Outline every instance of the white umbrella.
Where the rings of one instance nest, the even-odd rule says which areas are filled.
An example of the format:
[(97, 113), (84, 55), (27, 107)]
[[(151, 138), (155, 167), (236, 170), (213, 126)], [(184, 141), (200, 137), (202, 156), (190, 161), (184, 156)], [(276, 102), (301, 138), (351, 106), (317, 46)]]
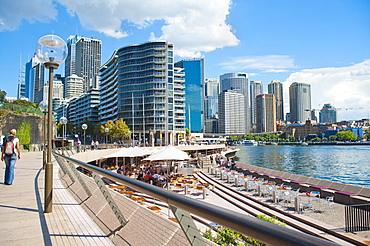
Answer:
[(186, 160), (191, 159), (187, 153), (172, 146), (169, 147), (164, 149), (156, 153), (151, 155), (144, 159), (144, 160), (153, 161), (158, 161), (177, 160)]
[(103, 157), (105, 158), (122, 157), (137, 157), (149, 155), (152, 153), (146, 149), (142, 149), (138, 147), (131, 147), (129, 148), (123, 148), (119, 150), (118, 151), (106, 156)]

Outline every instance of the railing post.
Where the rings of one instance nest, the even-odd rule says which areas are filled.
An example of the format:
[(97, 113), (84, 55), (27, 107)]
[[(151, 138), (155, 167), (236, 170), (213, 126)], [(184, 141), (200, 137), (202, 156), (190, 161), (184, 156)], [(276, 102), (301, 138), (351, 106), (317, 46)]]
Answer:
[(170, 207), (174, 215), (179, 223), (187, 238), (191, 245), (198, 246), (204, 246), (206, 245), (201, 234), (199, 230), (196, 226), (193, 219), (190, 214), (190, 213), (175, 207), (171, 206)]

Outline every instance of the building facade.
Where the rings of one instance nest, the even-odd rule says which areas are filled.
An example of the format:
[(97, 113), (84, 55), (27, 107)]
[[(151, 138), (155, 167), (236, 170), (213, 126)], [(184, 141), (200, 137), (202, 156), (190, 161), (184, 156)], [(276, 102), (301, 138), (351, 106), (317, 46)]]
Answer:
[(82, 124), (87, 121), (90, 121), (94, 125), (100, 125), (99, 116), (99, 104), (100, 102), (99, 97), (99, 89), (90, 89), (88, 92), (76, 98), (74, 98), (69, 101), (68, 112), (68, 120), (74, 125), (80, 129)]
[(263, 82), (261, 81), (250, 81), (250, 104), (251, 114), (250, 112), (251, 118), (251, 126), (252, 128), (256, 126), (256, 96), (262, 94), (263, 94)]
[(64, 91), (64, 98), (67, 99), (74, 97), (78, 97), (83, 94), (83, 78), (78, 76), (74, 74), (65, 78)]
[[(238, 93), (242, 95), (244, 99), (244, 103), (243, 107), (244, 111), (243, 115), (244, 117), (244, 127), (243, 134), (247, 135), (250, 131), (251, 127), (250, 126), (250, 112), (249, 99), (248, 78), (248, 74), (246, 73), (228, 73), (220, 76), (220, 88), (221, 94), (225, 91), (230, 90), (235, 91), (232, 93)], [(227, 108), (224, 110), (228, 110)], [(220, 110), (220, 105), (219, 108)], [(220, 116), (220, 111), (219, 114)]]
[(205, 80), (204, 89), (205, 92), (204, 103), (205, 120), (214, 118), (218, 118), (217, 113), (218, 115), (218, 96), (220, 92), (219, 83), (217, 79), (210, 78)]
[[(184, 73), (180, 70), (174, 69), (174, 48), (172, 44), (164, 41), (155, 41), (142, 44), (123, 47), (117, 50), (112, 56), (109, 61), (102, 66), (100, 70), (100, 113), (101, 121), (105, 122), (111, 119), (123, 119), (129, 127), (135, 140), (140, 142), (149, 140), (149, 143), (155, 142), (160, 145), (167, 145), (176, 143), (179, 135), (185, 133), (185, 89)], [(117, 94), (116, 98), (112, 95)]]
[(30, 61), (26, 63), (25, 68), (25, 97), (29, 98), (29, 101), (34, 103), (38, 103), (42, 101), (42, 99), (40, 100), (38, 94), (39, 96), (39, 91), (43, 88), (45, 81), (45, 68), (43, 64), (39, 62), (35, 55), (34, 57), (32, 57)]
[(191, 132), (203, 132), (204, 119), (203, 110), (204, 95), (203, 91), (204, 75), (204, 59), (191, 59), (187, 60), (182, 60), (175, 63), (175, 67), (179, 67), (184, 69), (185, 77), (184, 76), (186, 86), (185, 90), (186, 98), (185, 104), (186, 106), (185, 111), (186, 111), (185, 115), (187, 120), (186, 124), (186, 128), (190, 129)]
[(78, 76), (83, 78), (83, 93), (87, 92), (90, 88), (94, 88), (97, 83), (99, 69), (101, 65), (101, 47), (102, 43), (101, 40), (90, 38), (82, 37), (77, 35), (75, 36), (71, 36), (67, 39), (67, 43), (68, 53), (65, 63), (65, 78), (74, 74)]
[(277, 131), (276, 122), (276, 102), (275, 95), (271, 94), (260, 94), (256, 96), (256, 129), (258, 133), (262, 133), (275, 132)]
[(276, 116), (277, 120), (285, 121), (284, 120), (284, 111), (283, 92), (283, 87), (282, 83), (278, 80), (272, 80), (268, 85), (268, 94), (274, 94), (276, 99)]
[(229, 90), (224, 90), (219, 96), (219, 108), (218, 133), (224, 134), (237, 135), (245, 135), (245, 115), (246, 111), (244, 107), (245, 107), (245, 100), (244, 95), (237, 91)]
[(290, 85), (289, 89), (290, 109), (290, 121), (293, 123), (299, 123), (306, 122), (306, 120), (310, 119), (311, 109), (311, 90), (310, 85), (306, 83), (301, 83), (295, 82)]
[(335, 107), (333, 107), (329, 102), (328, 104), (324, 104), (323, 108), (321, 109), (319, 114), (320, 122), (321, 123), (333, 123), (338, 122), (338, 113)]

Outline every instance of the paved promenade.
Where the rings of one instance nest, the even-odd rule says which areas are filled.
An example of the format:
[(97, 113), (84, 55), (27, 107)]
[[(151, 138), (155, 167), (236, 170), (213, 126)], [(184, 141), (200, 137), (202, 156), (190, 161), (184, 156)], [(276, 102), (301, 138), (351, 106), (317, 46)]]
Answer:
[(19, 245), (113, 245), (109, 239), (102, 233), (100, 229), (74, 200), (56, 177), (58, 177), (56, 173), (58, 169), (58, 165), (54, 165), (54, 180), (53, 213), (43, 213), (44, 185), (44, 172), (42, 169), (42, 152), (21, 152), (22, 159), (17, 161), (13, 185), (8, 186), (3, 183), (4, 179), (5, 162), (1, 162), (0, 181), (0, 245), (8, 246)]

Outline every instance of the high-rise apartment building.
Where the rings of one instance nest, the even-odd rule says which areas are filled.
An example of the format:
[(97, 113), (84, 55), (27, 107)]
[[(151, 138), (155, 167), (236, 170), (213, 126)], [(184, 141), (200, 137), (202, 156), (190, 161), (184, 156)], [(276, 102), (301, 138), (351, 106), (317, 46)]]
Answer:
[(74, 74), (65, 78), (64, 91), (64, 97), (65, 99), (69, 99), (73, 97), (78, 97), (82, 95), (83, 93), (83, 78), (78, 76)]
[[(248, 78), (248, 74), (246, 73), (228, 73), (220, 76), (220, 83), (221, 93), (224, 91), (228, 90), (232, 90), (237, 93), (242, 94), (244, 98), (244, 103), (243, 107), (244, 111), (243, 115), (244, 117), (244, 127), (243, 134), (249, 134), (251, 128), (250, 125), (250, 112), (249, 99)], [(224, 110), (228, 110), (227, 108)]]
[(276, 126), (276, 102), (275, 95), (271, 94), (260, 94), (256, 96), (256, 128), (257, 132), (261, 133), (276, 132), (277, 127)]
[(71, 121), (73, 125), (80, 127), (84, 122), (89, 121), (94, 125), (99, 125), (99, 101), (100, 103), (99, 96), (99, 89), (92, 88), (86, 93), (82, 95), (77, 98), (70, 100), (68, 108), (68, 120)]
[(256, 96), (259, 95), (263, 93), (263, 82), (261, 81), (250, 81), (250, 97), (251, 121), (251, 127), (253, 128), (256, 124)]
[(43, 87), (45, 82), (45, 68), (43, 64), (39, 62), (35, 55), (34, 57), (32, 57), (30, 61), (26, 63), (25, 68), (25, 97), (29, 98), (29, 101), (34, 103), (38, 103), (42, 101), (43, 100), (38, 98), (39, 92)]
[(204, 89), (205, 95), (204, 100), (204, 104), (205, 120), (213, 118), (217, 118), (218, 110), (218, 96), (220, 92), (218, 79), (211, 78), (205, 80)]
[(268, 93), (270, 94), (274, 94), (276, 99), (276, 116), (277, 120), (285, 121), (284, 120), (284, 112), (283, 93), (283, 87), (282, 83), (278, 80), (272, 80), (268, 85)]
[(229, 90), (224, 90), (219, 96), (219, 112), (218, 129), (218, 133), (225, 134), (245, 135), (245, 115), (246, 111), (244, 107), (245, 105), (245, 100), (244, 95), (237, 91)]
[(99, 113), (102, 123), (122, 118), (129, 127), (135, 140), (144, 142), (153, 143), (162, 144), (166, 145), (175, 143), (180, 134), (185, 134), (185, 109), (184, 72), (180, 69), (175, 69), (173, 61), (174, 55), (174, 45), (164, 41), (154, 41), (142, 44), (126, 46), (116, 50), (110, 59), (101, 67), (100, 74), (100, 100)]
[(186, 98), (185, 102), (186, 108), (186, 117), (187, 121), (186, 124), (186, 128), (189, 128), (191, 132), (202, 132), (204, 123), (203, 107), (204, 97), (203, 91), (204, 75), (204, 59), (191, 59), (187, 60), (182, 60), (175, 63), (175, 67), (179, 67), (184, 69), (185, 77), (185, 83), (186, 85), (185, 90)]
[(311, 84), (294, 82), (290, 85), (289, 89), (290, 107), (290, 121), (293, 123), (301, 123), (306, 122), (306, 120), (310, 119), (311, 109), (311, 90), (310, 85)]
[(74, 74), (78, 76), (83, 78), (83, 88), (84, 92), (86, 92), (97, 84), (96, 80), (97, 80), (99, 69), (101, 65), (101, 47), (102, 43), (101, 40), (91, 38), (81, 37), (82, 36), (70, 36), (67, 40), (68, 54), (65, 63), (65, 78)]
[(320, 111), (319, 117), (320, 121), (320, 123), (334, 123), (338, 122), (338, 113), (336, 108), (329, 103), (325, 104), (324, 104), (323, 108)]

